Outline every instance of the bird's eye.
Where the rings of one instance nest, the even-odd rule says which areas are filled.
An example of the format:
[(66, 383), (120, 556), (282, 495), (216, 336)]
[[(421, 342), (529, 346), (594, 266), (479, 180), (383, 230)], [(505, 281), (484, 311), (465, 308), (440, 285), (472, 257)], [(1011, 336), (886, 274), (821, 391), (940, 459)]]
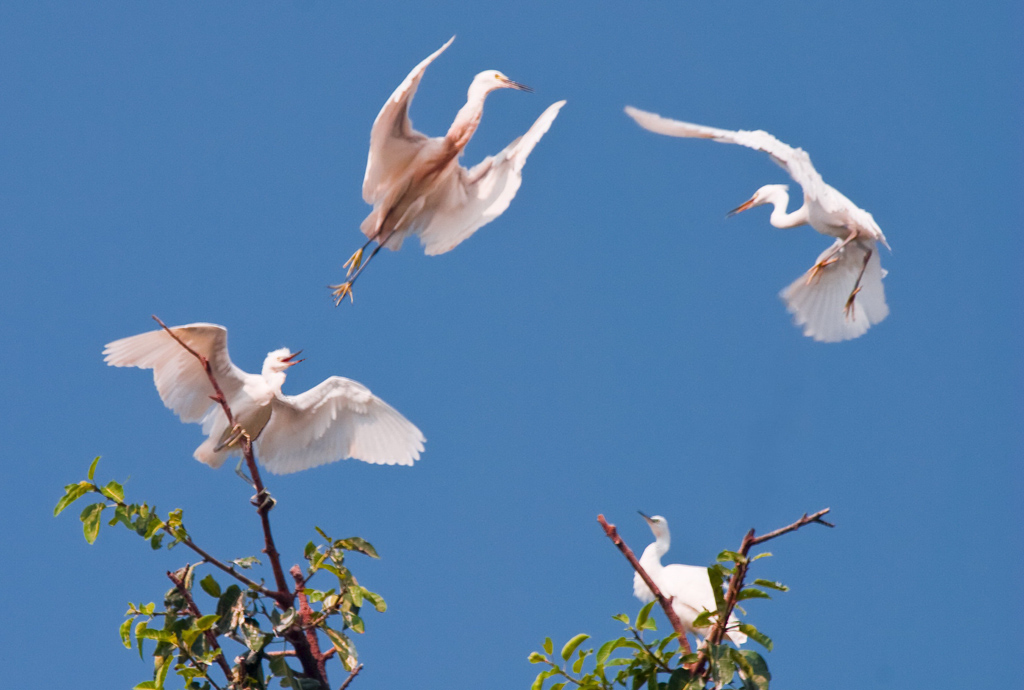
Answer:
[(496, 72), (494, 75), (494, 78), (497, 79), (501, 79), (501, 74)]

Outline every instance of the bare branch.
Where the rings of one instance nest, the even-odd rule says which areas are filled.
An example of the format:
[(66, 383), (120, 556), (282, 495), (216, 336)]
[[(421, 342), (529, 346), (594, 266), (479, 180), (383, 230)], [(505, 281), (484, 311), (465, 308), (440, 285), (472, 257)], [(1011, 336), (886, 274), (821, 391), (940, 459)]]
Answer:
[(321, 677), (325, 679), (326, 685), (326, 674), (325, 663), (328, 655), (321, 653), (316, 631), (310, 624), (313, 614), (305, 590), (305, 584), (301, 569), (297, 564), (290, 569), (290, 573), (294, 579), (296, 584), (295, 594), (299, 601), (299, 618), (303, 627), (306, 640), (316, 664)]
[(194, 551), (202, 557), (204, 561), (220, 569), (245, 584), (252, 589), (268, 597), (275, 598), (277, 593), (272, 591), (256, 582), (243, 575), (232, 567), (227, 565), (211, 555), (193, 542), (189, 537), (180, 542)]
[(349, 675), (339, 688), (339, 690), (345, 690), (352, 681), (359, 673), (363, 668), (363, 664), (359, 664)]
[(684, 655), (689, 655), (692, 651), (686, 636), (686, 631), (671, 605), (671, 598), (666, 598), (641, 565), (633, 552), (624, 542), (618, 534), (616, 528), (605, 520), (603, 514), (599, 514), (597, 519), (610, 539), (623, 554), (657, 599), (674, 630), (678, 633), (679, 645)]

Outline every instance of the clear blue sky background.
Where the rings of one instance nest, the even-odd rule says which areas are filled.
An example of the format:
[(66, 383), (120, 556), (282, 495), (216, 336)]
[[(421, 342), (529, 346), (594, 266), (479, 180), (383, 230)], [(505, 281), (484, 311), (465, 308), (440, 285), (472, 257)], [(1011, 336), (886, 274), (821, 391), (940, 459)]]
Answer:
[[(1014, 673), (1022, 646), (1022, 433), (1022, 7), (1019, 2), (740, 2), (726, 3), (266, 3), (3, 3), (0, 10), (0, 341), (6, 362), (0, 412), (5, 492), (0, 511), (0, 576), (6, 596), (0, 656), (7, 680), (26, 687), (128, 688), (151, 670), (116, 639), (125, 602), (158, 599), (168, 586), (163, 573), (191, 555), (153, 551), (126, 533), (104, 532), (91, 548), (83, 542), (76, 513), (50, 516), (63, 484), (79, 479), (98, 453), (101, 478), (127, 479), (129, 497), (183, 509), (198, 541), (229, 558), (256, 553), (261, 545), (246, 486), (228, 469), (216, 472), (190, 459), (202, 436), (161, 407), (148, 373), (104, 367), (103, 343), (152, 328), (151, 312), (174, 324), (208, 320), (229, 326), (232, 358), (252, 371), (274, 347), (304, 348), (308, 361), (291, 371), (285, 392), (298, 393), (334, 373), (361, 380), (425, 430), (428, 450), (413, 469), (344, 462), (267, 482), (280, 503), (272, 516), (287, 563), (296, 562), (314, 526), (372, 540), (384, 558), (352, 563), (362, 582), (387, 597), (389, 612), (368, 615), (358, 687), (448, 688), (454, 682), (510, 689), (528, 687), (535, 671), (525, 658), (547, 636), (616, 635), (613, 613), (636, 610), (629, 568), (594, 522), (602, 511), (638, 550), (651, 538), (636, 509), (667, 516), (675, 537), (668, 561), (706, 564), (750, 528), (773, 529), (808, 511), (831, 505), (837, 529), (812, 528), (775, 543), (756, 574), (790, 583), (793, 592), (749, 606), (749, 619), (777, 640), (768, 660), (781, 687), (988, 687)], [(325, 288), (362, 240), (360, 190), (372, 118), (409, 70), (454, 33), (458, 40), (428, 71), (412, 110), (416, 127), (432, 136), (445, 132), (475, 72), (494, 67), (537, 90), (492, 94), (466, 163), (501, 149), (555, 99), (569, 102), (529, 160), (521, 191), (507, 212), (449, 255), (425, 257), (413, 242), (370, 267), (352, 304), (335, 310)], [(762, 184), (790, 181), (761, 153), (707, 142), (667, 139), (642, 131), (621, 112), (626, 103), (715, 127), (763, 128), (809, 151), (824, 178), (874, 215), (894, 246), (883, 258), (891, 317), (856, 342), (815, 344), (792, 326), (776, 293), (808, 267), (828, 241), (809, 229), (774, 230), (764, 209), (723, 219)]]

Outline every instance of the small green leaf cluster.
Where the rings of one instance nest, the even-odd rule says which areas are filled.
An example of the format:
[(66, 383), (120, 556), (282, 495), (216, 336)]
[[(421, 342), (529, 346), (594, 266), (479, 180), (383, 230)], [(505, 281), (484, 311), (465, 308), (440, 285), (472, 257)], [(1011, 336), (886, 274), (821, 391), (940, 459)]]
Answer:
[[(359, 613), (365, 601), (380, 613), (386, 611), (387, 605), (381, 596), (361, 586), (351, 572), (344, 564), (346, 552), (353, 551), (375, 558), (380, 558), (373, 546), (362, 538), (356, 537), (335, 540), (328, 536), (320, 527), (315, 530), (327, 543), (319, 546), (311, 541), (305, 546), (304, 555), (309, 562), (308, 582), (319, 570), (333, 574), (337, 580), (337, 586), (324, 591), (306, 587), (306, 593), (311, 603), (319, 604), (319, 609), (313, 611), (309, 625), (319, 628), (329, 638), (346, 670), (352, 671), (357, 665), (355, 648), (350, 638), (342, 632), (347, 629), (359, 634), (365, 633), (365, 624)], [(333, 630), (327, 623), (329, 617), (336, 615), (341, 617), (342, 631)]]

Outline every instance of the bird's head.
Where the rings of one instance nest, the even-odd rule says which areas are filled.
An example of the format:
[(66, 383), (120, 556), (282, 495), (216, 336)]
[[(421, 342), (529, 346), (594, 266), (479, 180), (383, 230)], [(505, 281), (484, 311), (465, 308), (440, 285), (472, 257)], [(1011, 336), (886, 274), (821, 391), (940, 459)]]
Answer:
[(280, 348), (280, 349), (270, 352), (265, 359), (262, 370), (264, 375), (272, 373), (281, 373), (305, 359), (294, 359), (303, 351), (293, 353), (287, 348)]
[(647, 523), (657, 540), (666, 539), (669, 537), (669, 530), (666, 519), (659, 515), (653, 516), (649, 516), (640, 511), (638, 511)]
[(727, 218), (754, 207), (770, 203), (775, 199), (781, 199), (784, 197), (788, 204), (788, 185), (780, 184), (772, 184), (763, 186), (756, 191), (753, 197), (738, 207), (728, 213)]
[(511, 88), (532, 93), (533, 89), (510, 79), (501, 72), (494, 70), (486, 70), (476, 75), (470, 86), (470, 94), (476, 92), (485, 95), (495, 90), (503, 88)]

